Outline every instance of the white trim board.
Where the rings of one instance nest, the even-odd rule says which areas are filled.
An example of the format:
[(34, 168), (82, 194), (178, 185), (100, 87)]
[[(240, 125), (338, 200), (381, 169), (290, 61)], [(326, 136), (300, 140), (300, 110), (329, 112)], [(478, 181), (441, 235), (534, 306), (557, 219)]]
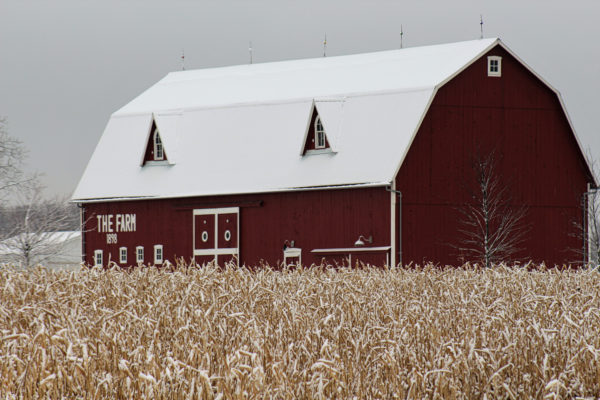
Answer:
[(382, 246), (378, 247), (363, 247), (357, 248), (359, 247), (341, 248), (335, 248), (315, 249), (311, 250), (312, 253), (321, 254), (347, 253), (370, 252), (376, 252), (389, 251), (391, 248), (391, 246)]
[(193, 210), (193, 214), (194, 216), (199, 215), (215, 215), (233, 213), (239, 213), (239, 207), (228, 207), (224, 208), (215, 208), (199, 209), (195, 209)]
[(237, 248), (230, 248), (208, 249), (194, 249), (193, 255), (195, 256), (216, 255), (235, 255), (239, 252), (239, 248), (235, 247)]

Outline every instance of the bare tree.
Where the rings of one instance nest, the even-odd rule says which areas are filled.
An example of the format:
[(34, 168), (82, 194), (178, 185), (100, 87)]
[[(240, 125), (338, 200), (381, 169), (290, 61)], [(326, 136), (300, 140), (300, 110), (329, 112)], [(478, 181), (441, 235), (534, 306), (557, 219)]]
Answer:
[(18, 203), (10, 213), (5, 214), (5, 218), (9, 218), (9, 223), (13, 228), (9, 235), (10, 237), (1, 243), (0, 250), (3, 261), (15, 263), (28, 267), (38, 264), (43, 264), (53, 257), (59, 257), (64, 254), (68, 240), (77, 233), (68, 232), (79, 229), (78, 212), (76, 206), (69, 204), (66, 198), (45, 199), (42, 195), (42, 188), (37, 185), (32, 187), (22, 188), (18, 195)]
[(4, 118), (0, 118), (0, 199), (4, 200), (11, 191), (19, 186), (24, 184), (32, 179), (26, 176), (23, 171), (23, 166), (26, 155), (26, 150), (22, 142), (9, 135), (6, 129), (6, 122)]
[(42, 195), (42, 188), (38, 176), (25, 174), (23, 169), (27, 152), (22, 142), (8, 134), (5, 119), (0, 118), (0, 198), (2, 206), (0, 210), (0, 241), (0, 262), (15, 262), (27, 267), (38, 263), (42, 263), (52, 257), (59, 256), (64, 249), (65, 236), (72, 235), (61, 231), (79, 229), (79, 222), (78, 211), (75, 205), (69, 204), (66, 198), (45, 199)]
[[(582, 241), (583, 245), (582, 247), (571, 249), (581, 256), (583, 264), (590, 264), (594, 266), (600, 266), (600, 188), (592, 188), (584, 194), (581, 201), (583, 213), (582, 220), (575, 219), (571, 222), (574, 230), (570, 235), (577, 238)], [(600, 176), (600, 167), (588, 150), (587, 157), (592, 171), (597, 181)]]
[(496, 170), (494, 154), (490, 153), (487, 157), (476, 156), (472, 161), (473, 181), (467, 186), (470, 193), (470, 201), (458, 209), (461, 219), (459, 244), (455, 246), (463, 256), (472, 261), (478, 262), (488, 267), (503, 261), (508, 261), (518, 252), (528, 230), (524, 223), (527, 212), (527, 207), (510, 205), (511, 197), (506, 183), (502, 181)]
[(600, 266), (600, 195), (599, 188), (596, 188), (588, 194), (588, 218), (589, 228), (588, 232), (589, 254), (589, 262), (596, 266)]

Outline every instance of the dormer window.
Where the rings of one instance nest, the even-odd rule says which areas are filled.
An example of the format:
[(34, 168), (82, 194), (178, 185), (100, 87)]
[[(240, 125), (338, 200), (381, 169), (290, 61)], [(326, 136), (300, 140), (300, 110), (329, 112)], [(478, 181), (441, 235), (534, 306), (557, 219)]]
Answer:
[[(165, 146), (156, 122), (153, 120), (147, 137), (146, 138), (146, 146), (142, 163), (142, 166), (147, 165), (169, 165), (167, 152), (166, 154)], [(164, 125), (165, 129), (168, 129), (169, 124)]]
[(326, 147), (325, 132), (320, 116), (317, 116), (314, 127), (315, 137), (314, 136), (315, 144), (315, 149), (322, 149)]
[(328, 154), (332, 153), (331, 145), (329, 139), (326, 129), (326, 126), (331, 126), (324, 123), (316, 107), (313, 105), (309, 115), (308, 114), (309, 119), (307, 122), (306, 130), (304, 138), (304, 142), (302, 150), (300, 154), (303, 155)]
[(153, 133), (154, 153), (154, 160), (163, 160), (164, 158), (164, 154), (162, 142), (159, 134), (158, 129), (155, 129)]
[(495, 77), (500, 77), (501, 75), (501, 62), (502, 58), (498, 56), (489, 56), (488, 59), (488, 76)]

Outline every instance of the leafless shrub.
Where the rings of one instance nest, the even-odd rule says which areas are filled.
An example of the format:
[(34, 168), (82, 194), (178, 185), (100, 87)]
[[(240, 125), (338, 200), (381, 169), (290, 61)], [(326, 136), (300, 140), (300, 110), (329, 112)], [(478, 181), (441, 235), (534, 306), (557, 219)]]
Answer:
[(600, 340), (600, 275), (594, 271), (528, 270), (506, 268), (441, 270), (430, 267), (406, 270), (303, 268), (284, 270), (182, 267), (172, 272), (150, 268), (102, 270), (98, 268), (76, 272), (53, 272), (40, 268), (28, 271), (0, 269), (0, 392), (3, 398), (197, 398), (202, 399), (275, 398), (279, 399), (328, 398), (461, 398), (559, 398), (594, 397), (600, 393)]
[[(574, 230), (570, 235), (581, 240), (583, 244), (582, 248), (571, 249), (581, 256), (584, 264), (591, 264), (591, 266), (596, 268), (600, 266), (600, 188), (591, 188), (586, 192), (581, 200), (582, 209), (584, 210), (582, 218), (584, 222), (580, 219), (573, 220), (572, 223)], [(592, 172), (598, 182), (600, 178), (600, 166), (589, 151), (587, 155)]]
[(9, 135), (6, 128), (6, 123), (5, 119), (0, 117), (0, 199), (5, 200), (12, 190), (18, 186), (28, 182), (32, 178), (25, 176), (22, 169), (26, 154), (26, 149), (21, 141)]
[(19, 192), (16, 196), (16, 202), (9, 210), (4, 212), (1, 219), (4, 225), (8, 225), (7, 231), (3, 235), (4, 239), (0, 244), (0, 261), (4, 263), (11, 262), (27, 267), (46, 263), (49, 259), (62, 256), (66, 250), (67, 238), (72, 236), (72, 232), (65, 232), (79, 230), (79, 217), (76, 205), (70, 204), (67, 198), (43, 198), (43, 190), (40, 184), (36, 182), (30, 185), (20, 187)]
[(469, 187), (470, 197), (469, 201), (458, 209), (460, 215), (459, 244), (452, 246), (458, 249), (464, 259), (476, 261), (487, 267), (501, 263), (513, 261), (512, 257), (521, 250), (521, 245), (528, 230), (524, 223), (527, 212), (527, 207), (512, 204), (508, 187), (496, 170), (494, 152), (484, 157), (479, 155), (475, 156), (472, 162), (472, 171), (474, 175), (474, 182)]
[(589, 261), (595, 266), (600, 266), (600, 193), (597, 189), (589, 193), (589, 207), (588, 211), (589, 217), (589, 229), (588, 233), (589, 243)]

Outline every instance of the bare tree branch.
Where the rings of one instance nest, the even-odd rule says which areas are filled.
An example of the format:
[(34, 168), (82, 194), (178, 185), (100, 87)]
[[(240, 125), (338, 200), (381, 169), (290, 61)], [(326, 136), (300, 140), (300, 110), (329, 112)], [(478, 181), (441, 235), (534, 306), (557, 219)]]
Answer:
[[(582, 210), (586, 210), (582, 214), (582, 218), (586, 218), (584, 222), (580, 220), (573, 220), (572, 225), (575, 231), (570, 235), (579, 239), (584, 242), (583, 246), (575, 249), (571, 249), (581, 256), (586, 258), (583, 262), (588, 262), (594, 266), (600, 266), (600, 189), (594, 188), (586, 193), (582, 199)], [(593, 173), (597, 181), (600, 179), (600, 166), (589, 150), (587, 156)]]
[(51, 257), (60, 256), (64, 246), (67, 233), (60, 231), (71, 230), (79, 230), (79, 213), (75, 205), (69, 204), (66, 198), (45, 199), (42, 195), (43, 190), (37, 175), (26, 175), (23, 171), (24, 163), (27, 153), (23, 143), (8, 134), (5, 119), (0, 118), (0, 200), (4, 200), (0, 209), (0, 240), (0, 261), (7, 262), (15, 262), (28, 267), (39, 263), (43, 263)]
[(0, 248), (2, 261), (16, 263), (28, 268), (38, 264), (43, 264), (52, 257), (64, 255), (65, 245), (72, 234), (65, 231), (78, 230), (78, 215), (78, 210), (64, 198), (45, 199), (42, 195), (42, 189), (39, 184), (24, 188), (17, 194), (18, 202), (11, 213), (6, 213), (5, 218), (9, 218), (9, 223), (12, 228), (9, 234), (9, 238), (3, 241)]
[(11, 191), (17, 187), (31, 181), (32, 177), (26, 177), (23, 171), (23, 165), (27, 153), (23, 143), (19, 140), (14, 138), (7, 133), (6, 126), (6, 122), (4, 118), (0, 118), (0, 199), (4, 200)]
[(458, 209), (460, 214), (459, 243), (453, 246), (464, 256), (473, 261), (489, 267), (503, 261), (509, 261), (520, 249), (520, 245), (524, 240), (528, 230), (524, 224), (527, 208), (523, 206), (515, 206), (510, 204), (510, 197), (507, 185), (502, 182), (495, 169), (494, 153), (490, 153), (487, 157), (482, 157), (478, 155), (473, 159), (472, 166), (474, 178), (470, 185), (470, 197), (469, 202)]

